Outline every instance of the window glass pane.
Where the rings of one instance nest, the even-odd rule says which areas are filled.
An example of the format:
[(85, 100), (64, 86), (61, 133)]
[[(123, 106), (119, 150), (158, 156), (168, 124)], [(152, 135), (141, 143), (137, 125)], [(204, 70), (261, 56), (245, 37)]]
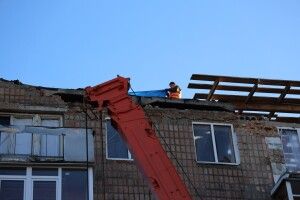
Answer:
[(58, 176), (58, 169), (47, 169), (37, 168), (33, 168), (32, 171), (32, 175), (35, 176)]
[(214, 152), (213, 147), (212, 136), (211, 129), (210, 125), (194, 124), (193, 126), (195, 139), (196, 153), (197, 157), (197, 161), (215, 162)]
[(283, 146), (284, 156), (287, 168), (291, 171), (295, 171), (300, 170), (300, 148), (299, 137), (297, 131), (297, 130), (282, 129), (281, 131), (281, 135)]
[(15, 145), (15, 134), (11, 133), (9, 133), (1, 132), (0, 138), (1, 136), (0, 143), (0, 153), (3, 154), (14, 154), (15, 148), (14, 149)]
[(8, 116), (0, 116), (0, 125), (5, 126), (9, 126), (10, 124), (10, 117)]
[(13, 168), (6, 167), (4, 168), (0, 168), (0, 175), (26, 175), (26, 168)]
[[(14, 146), (15, 154), (21, 154), (26, 155), (31, 154), (31, 142), (32, 138), (30, 133), (16, 133), (15, 136), (15, 141)], [(13, 118), (13, 125), (20, 126), (32, 125), (32, 118)]]
[(235, 154), (233, 144), (232, 131), (230, 126), (228, 126), (214, 125), (214, 132), (215, 136), (216, 144), (218, 159), (219, 162), (231, 163), (235, 163)]
[(112, 126), (110, 122), (107, 122), (107, 152), (108, 158), (120, 158), (127, 159), (129, 158), (128, 153), (128, 149), (119, 134)]
[(87, 194), (87, 181), (86, 176), (87, 172), (82, 170), (69, 170), (63, 169), (62, 174), (62, 200), (86, 200)]
[(60, 154), (60, 150), (59, 152), (60, 146), (60, 140), (58, 135), (41, 135), (41, 155), (44, 156), (59, 156)]
[(0, 180), (0, 186), (1, 184), (0, 191), (0, 199), (3, 200), (23, 200), (24, 192), (24, 181), (20, 180)]
[(54, 181), (34, 181), (33, 184), (33, 200), (56, 200), (56, 182)]
[(290, 181), (291, 186), (292, 190), (292, 193), (295, 195), (300, 195), (300, 181)]
[(16, 136), (15, 153), (16, 154), (27, 154), (25, 155), (31, 154), (31, 148), (32, 134), (30, 133), (17, 133)]
[(56, 119), (42, 119), (41, 124), (42, 126), (55, 127), (59, 127), (60, 125), (60, 121)]
[(27, 126), (25, 125), (29, 126), (32, 126), (32, 118), (13, 118), (13, 125), (14, 125)]

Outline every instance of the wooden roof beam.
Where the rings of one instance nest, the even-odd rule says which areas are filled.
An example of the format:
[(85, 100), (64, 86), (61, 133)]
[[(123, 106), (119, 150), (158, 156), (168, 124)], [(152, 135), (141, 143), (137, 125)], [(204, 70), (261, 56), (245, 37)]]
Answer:
[(300, 81), (284, 80), (272, 79), (268, 79), (250, 78), (242, 77), (222, 76), (208, 75), (202, 74), (194, 74), (191, 76), (191, 80), (195, 80), (214, 81), (218, 80), (221, 82), (243, 83), (249, 84), (253, 84), (258, 83), (264, 85), (276, 85), (285, 86), (289, 84), (291, 86), (293, 86), (300, 87)]
[(211, 100), (212, 97), (219, 83), (219, 80), (216, 80), (212, 86), (208, 95), (207, 96), (206, 100)]
[(253, 111), (258, 111), (271, 112), (275, 111), (275, 112), (294, 113), (300, 113), (300, 105), (289, 105), (281, 104), (277, 105), (267, 104), (258, 104), (250, 102), (248, 104), (242, 103), (235, 103), (234, 106), (236, 110)]
[[(218, 84), (216, 88), (216, 90), (231, 91), (250, 92), (253, 88), (254, 87), (244, 86), (240, 86), (222, 85)], [(262, 87), (258, 87), (255, 92), (266, 93), (280, 94), (284, 92), (284, 88), (272, 88)], [(193, 83), (189, 83), (188, 88), (193, 89), (210, 89), (214, 86), (211, 84), (205, 84)], [(290, 89), (287, 94), (291, 94), (300, 95), (300, 90), (294, 89)]]
[[(286, 85), (285, 89), (284, 90), (278, 98), (277, 101), (277, 103), (281, 103), (284, 99), (291, 87), (290, 85)], [(275, 111), (272, 111), (273, 112), (270, 112), (268, 117), (269, 117), (270, 120), (274, 115), (275, 113)]]
[(245, 103), (248, 103), (251, 99), (256, 91), (258, 87), (258, 86), (257, 82), (256, 85), (255, 83), (252, 89), (248, 95), (246, 101), (245, 99)]
[[(271, 97), (267, 97), (253, 96), (251, 102), (258, 104), (261, 103), (274, 104), (278, 105), (279, 104), (293, 104), (300, 105), (300, 99), (291, 98), (287, 98), (283, 99), (281, 103), (277, 103), (278, 99), (279, 98)], [(237, 102), (240, 102), (245, 103), (247, 96), (237, 95), (228, 95), (218, 94), (214, 94), (212, 98), (213, 100), (217, 100), (221, 102), (228, 102), (234, 104)], [(204, 93), (197, 93), (194, 95), (194, 99), (207, 99), (207, 97), (208, 95)]]

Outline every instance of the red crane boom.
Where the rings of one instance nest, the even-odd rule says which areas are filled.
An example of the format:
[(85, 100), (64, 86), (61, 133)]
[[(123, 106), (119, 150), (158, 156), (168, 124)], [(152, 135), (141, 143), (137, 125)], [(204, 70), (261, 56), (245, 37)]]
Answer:
[(127, 144), (129, 149), (134, 156), (134, 159), (140, 169), (146, 178), (152, 190), (158, 199), (163, 200), (188, 200), (192, 199), (187, 188), (181, 179), (175, 168), (160, 143), (152, 127), (150, 122), (141, 106), (134, 102), (128, 94), (129, 84), (129, 79), (122, 77), (118, 77), (109, 81), (93, 87), (87, 87), (86, 89), (87, 97), (92, 101), (96, 101), (98, 104), (98, 109), (102, 110), (103, 107), (107, 107), (112, 123), (121, 135)]

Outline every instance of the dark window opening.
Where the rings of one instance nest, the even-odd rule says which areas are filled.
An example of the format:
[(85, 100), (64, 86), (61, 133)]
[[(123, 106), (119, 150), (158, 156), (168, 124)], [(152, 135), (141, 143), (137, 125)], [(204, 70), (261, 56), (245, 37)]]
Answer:
[(82, 170), (71, 170), (63, 169), (62, 174), (62, 200), (86, 200), (87, 198), (87, 191), (88, 193), (87, 186), (87, 182), (86, 175), (87, 177), (87, 172)]
[(0, 199), (3, 200), (22, 200), (24, 195), (24, 181), (22, 180), (0, 180), (0, 186), (1, 184), (0, 191)]
[(0, 175), (26, 175), (26, 168), (21, 168), (3, 167), (5, 168), (0, 168)]
[(33, 168), (32, 171), (32, 175), (35, 176), (58, 176), (58, 170), (56, 168), (54, 169), (37, 168), (36, 168)]
[(0, 116), (0, 125), (5, 126), (9, 126), (10, 124), (10, 117), (8, 116)]
[(130, 154), (126, 145), (117, 131), (111, 124), (109, 120), (106, 124), (107, 126), (107, 156), (108, 158), (119, 159), (131, 159), (130, 156)]

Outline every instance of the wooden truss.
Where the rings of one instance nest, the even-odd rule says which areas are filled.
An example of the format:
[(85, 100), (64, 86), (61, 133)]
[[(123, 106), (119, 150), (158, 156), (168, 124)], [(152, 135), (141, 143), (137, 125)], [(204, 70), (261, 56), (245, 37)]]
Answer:
[[(293, 113), (300, 114), (300, 91), (300, 81), (267, 79), (251, 78), (247, 78), (224, 76), (220, 76), (197, 74), (193, 74), (190, 80), (202, 81), (197, 83), (189, 83), (188, 88), (204, 90), (208, 90), (208, 93), (195, 93), (194, 99), (223, 102), (231, 103), (235, 108), (237, 112), (241, 113), (246, 111), (267, 112), (267, 117), (271, 119), (275, 119), (279, 121), (295, 121), (299, 122), (300, 120), (293, 117), (286, 117), (282, 118), (277, 115), (279, 113)], [(287, 96), (293, 96), (292, 98)]]

